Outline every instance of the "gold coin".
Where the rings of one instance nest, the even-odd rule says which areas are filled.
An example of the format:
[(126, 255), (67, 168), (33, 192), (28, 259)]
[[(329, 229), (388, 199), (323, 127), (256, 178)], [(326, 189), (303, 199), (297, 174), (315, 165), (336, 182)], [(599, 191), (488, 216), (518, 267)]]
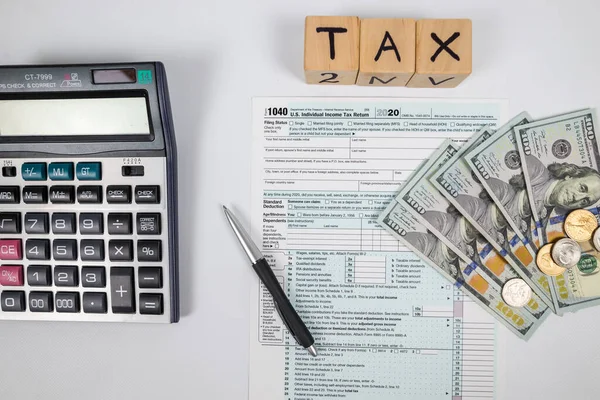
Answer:
[(571, 211), (567, 217), (564, 224), (564, 228), (566, 233), (570, 238), (579, 242), (586, 241), (591, 239), (595, 229), (598, 227), (598, 222), (594, 214), (589, 211), (582, 209)]
[(551, 256), (551, 252), (552, 244), (545, 244), (538, 252), (536, 258), (536, 263), (539, 269), (545, 274), (551, 276), (558, 276), (563, 274), (566, 270), (566, 268), (561, 267), (554, 262)]

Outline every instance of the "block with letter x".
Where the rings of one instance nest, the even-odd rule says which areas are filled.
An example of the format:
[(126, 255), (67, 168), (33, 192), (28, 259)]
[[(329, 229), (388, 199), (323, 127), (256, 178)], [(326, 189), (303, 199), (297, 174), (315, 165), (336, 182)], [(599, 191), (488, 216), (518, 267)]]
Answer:
[(452, 88), (457, 86), (472, 72), (472, 24), (470, 19), (427, 19), (417, 21), (416, 28), (416, 70), (414, 75), (408, 83), (407, 87), (426, 88)]

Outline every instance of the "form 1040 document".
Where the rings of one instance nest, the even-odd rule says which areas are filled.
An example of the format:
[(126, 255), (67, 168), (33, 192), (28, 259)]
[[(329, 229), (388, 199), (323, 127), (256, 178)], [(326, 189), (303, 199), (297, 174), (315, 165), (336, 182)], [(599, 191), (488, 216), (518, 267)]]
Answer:
[(319, 356), (314, 358), (291, 337), (279, 317), (266, 288), (258, 282), (251, 289), (250, 400), (335, 399), (451, 399), (486, 399), (494, 397), (495, 323), (493, 318), (379, 226), (376, 220), (406, 178), (445, 138), (466, 139), (484, 125), (498, 126), (505, 114), (506, 103), (498, 101), (477, 100), (322, 98), (256, 98), (253, 103), (252, 235), (262, 249), (289, 298), (315, 338)]

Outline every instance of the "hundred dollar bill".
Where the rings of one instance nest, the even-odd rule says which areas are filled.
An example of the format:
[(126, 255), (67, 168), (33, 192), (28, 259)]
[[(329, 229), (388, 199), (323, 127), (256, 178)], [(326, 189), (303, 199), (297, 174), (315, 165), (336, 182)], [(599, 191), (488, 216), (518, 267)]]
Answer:
[(515, 180), (523, 180), (523, 174), (513, 128), (531, 121), (530, 117), (527, 113), (523, 112), (501, 127), (488, 139), (475, 148), (469, 151), (464, 157), (473, 172), (495, 204), (510, 227), (519, 237), (523, 242), (536, 252), (539, 247), (539, 234), (534, 221), (526, 190), (517, 188), (511, 183)]
[(385, 211), (381, 214), (378, 220), (381, 226), (407, 247), (461, 291), (493, 316), (516, 335), (526, 340), (532, 335), (540, 323), (519, 309), (513, 308), (504, 303), (500, 293), (481, 277), (478, 272), (471, 269), (450, 249), (440, 241), (422, 225), (403, 207), (393, 199)]
[[(512, 184), (520, 190), (526, 189), (530, 200), (533, 217), (541, 233), (541, 239), (546, 244), (564, 236), (563, 225), (566, 216), (571, 210), (585, 208), (597, 215), (600, 202), (600, 147), (595, 133), (597, 121), (593, 110), (587, 109), (522, 125), (515, 128), (515, 135), (524, 171), (524, 181), (516, 181)], [(574, 311), (578, 309), (600, 303), (600, 274), (586, 266), (577, 265), (553, 281), (558, 292), (557, 308), (566, 311)], [(588, 254), (597, 255), (592, 249)], [(588, 244), (589, 249), (594, 248)]]
[[(473, 226), (433, 185), (429, 180), (433, 174), (451, 158), (458, 151), (458, 147), (450, 140), (446, 140), (421, 168), (413, 173), (404, 184), (396, 197), (396, 201), (410, 212), (423, 225), (473, 270), (477, 270), (480, 274), (491, 286), (500, 291), (508, 280), (519, 277), (513, 268), (507, 262)], [(549, 307), (540, 299), (533, 287), (534, 293), (528, 304), (524, 306), (523, 313), (528, 313), (534, 318), (541, 320), (548, 315)]]
[(463, 156), (492, 136), (493, 132), (490, 127), (485, 127), (476, 134), (443, 165), (432, 176), (430, 181), (433, 185), (467, 220), (487, 241), (477, 240), (477, 251), (483, 263), (487, 265), (493, 265), (492, 270), (504, 267), (502, 260), (491, 256), (495, 254), (489, 250), (488, 242), (535, 291), (546, 305), (554, 311), (554, 305), (548, 277), (538, 269), (535, 260), (535, 251), (530, 247), (525, 245), (511, 228), (504, 217), (468, 165)]

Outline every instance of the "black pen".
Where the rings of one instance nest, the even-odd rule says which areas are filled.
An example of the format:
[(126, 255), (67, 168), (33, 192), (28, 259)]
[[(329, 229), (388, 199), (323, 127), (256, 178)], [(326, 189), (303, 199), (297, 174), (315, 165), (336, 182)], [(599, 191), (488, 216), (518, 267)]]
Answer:
[(314, 344), (314, 340), (311, 334), (293, 307), (283, 290), (267, 261), (239, 222), (231, 212), (224, 205), (223, 207), (226, 217), (252, 264), (253, 268), (256, 272), (261, 280), (272, 296), (276, 308), (281, 318), (298, 344), (304, 347), (313, 356), (317, 356), (317, 352)]

